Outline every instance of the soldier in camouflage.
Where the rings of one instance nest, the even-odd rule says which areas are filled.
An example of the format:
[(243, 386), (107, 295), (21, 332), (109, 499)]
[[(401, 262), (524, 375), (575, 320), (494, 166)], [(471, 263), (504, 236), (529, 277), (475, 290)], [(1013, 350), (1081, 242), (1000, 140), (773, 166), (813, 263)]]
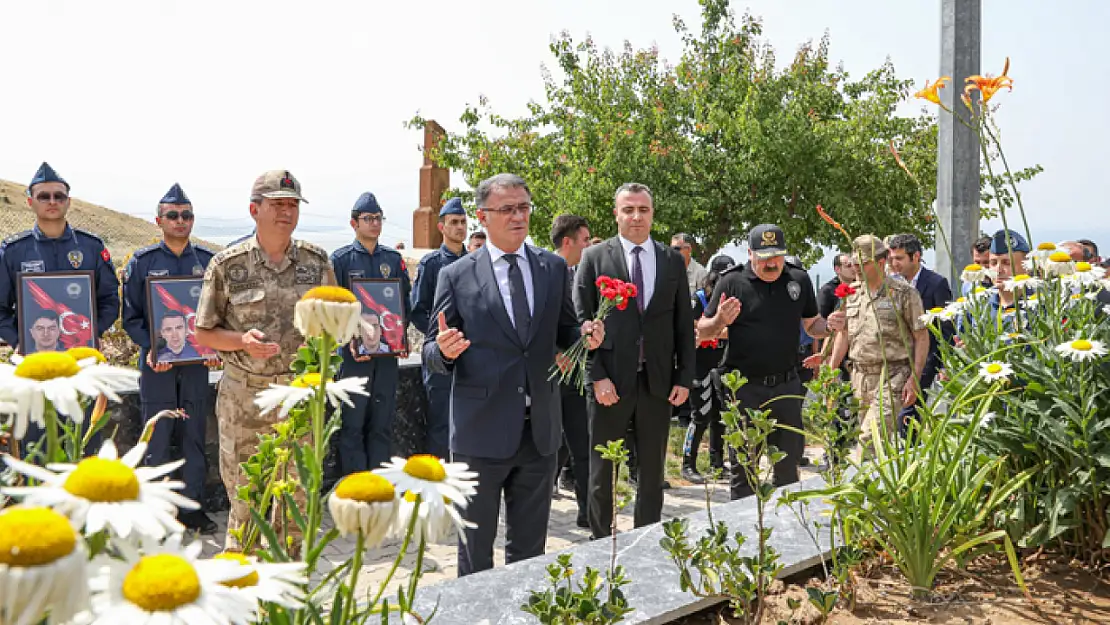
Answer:
[[(293, 326), (295, 303), (312, 287), (337, 284), (324, 249), (291, 237), (298, 222), (301, 186), (287, 171), (268, 171), (255, 181), (251, 194), (250, 212), (257, 225), (256, 236), (216, 255), (207, 268), (196, 317), (197, 341), (218, 351), (226, 365), (217, 393), (216, 412), (219, 428), (219, 460), (221, 475), (231, 503), (228, 525), (227, 549), (236, 548), (237, 542), (229, 530), (240, 527), (250, 516), (246, 503), (237, 499), (238, 488), (247, 482), (240, 465), (257, 451), (257, 433), (268, 431), (277, 420), (276, 412), (261, 416), (254, 403), (255, 395), (272, 383), (287, 384), (292, 380), (290, 365), (304, 339)], [(303, 491), (297, 491), (299, 504), (303, 505)]]
[(924, 311), (920, 296), (912, 284), (887, 276), (886, 267), (889, 250), (881, 239), (872, 235), (862, 235), (853, 241), (853, 251), (860, 268), (861, 282), (854, 283), (855, 293), (845, 298), (842, 312), (846, 318), (846, 330), (837, 334), (830, 364), (835, 370), (847, 355), (852, 363), (851, 380), (862, 414), (860, 442), (854, 455), (858, 460), (871, 439), (873, 424), (888, 437), (898, 433), (896, 419), (902, 408), (914, 405), (919, 391), (919, 379), (929, 352), (929, 335), (922, 317)]

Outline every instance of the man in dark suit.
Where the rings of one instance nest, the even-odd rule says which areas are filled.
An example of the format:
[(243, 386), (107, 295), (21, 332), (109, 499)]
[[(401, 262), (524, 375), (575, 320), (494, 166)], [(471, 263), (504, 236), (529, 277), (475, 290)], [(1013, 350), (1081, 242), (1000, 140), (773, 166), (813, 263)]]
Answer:
[(634, 283), (639, 293), (625, 310), (613, 310), (608, 318), (606, 339), (592, 356), (587, 373), (591, 449), (588, 514), (593, 538), (610, 535), (612, 519), (612, 466), (592, 447), (625, 437), (630, 423), (634, 426), (638, 459), (637, 493), (633, 519), (637, 528), (661, 520), (665, 460), (672, 407), (686, 402), (694, 376), (694, 327), (684, 260), (680, 253), (651, 239), (653, 199), (649, 188), (639, 183), (627, 183), (616, 190), (614, 211), (619, 235), (584, 251), (575, 279), (575, 304), (580, 322), (595, 318), (599, 305), (599, 293), (594, 281), (601, 275)]
[[(889, 260), (891, 269), (916, 288), (922, 300), (924, 310), (943, 307), (952, 300), (952, 293), (947, 279), (939, 274), (923, 266), (921, 259), (923, 247), (918, 238), (910, 233), (890, 236), (887, 243), (890, 253)], [(933, 383), (941, 364), (937, 337), (930, 332), (930, 348), (920, 380), (921, 390), (918, 402), (924, 401), (925, 392)], [(903, 409), (899, 423), (899, 429), (904, 434), (908, 420), (916, 416), (917, 404)], [(941, 325), (942, 335), (946, 341), (951, 341), (954, 331), (952, 324), (946, 322)]]
[(450, 400), (450, 448), (454, 461), (467, 463), (478, 475), (477, 491), (462, 516), (476, 526), (466, 531), (458, 546), (458, 574), (462, 576), (492, 568), (500, 502), (504, 492), (507, 531), (506, 560), (508, 564), (544, 553), (556, 459), (562, 438), (561, 397), (557, 381), (547, 379), (557, 352), (571, 347), (583, 333), (589, 335), (589, 347), (596, 348), (604, 338), (604, 325), (591, 322), (577, 324), (571, 302), (570, 279), (565, 260), (544, 250), (525, 245), (532, 207), (530, 192), (523, 178), (502, 173), (481, 182), (476, 189), (477, 217), (488, 234), (487, 245), (443, 268), (439, 275), (433, 311), (435, 330), (430, 329), (423, 348), (424, 362), (435, 372), (453, 375)]

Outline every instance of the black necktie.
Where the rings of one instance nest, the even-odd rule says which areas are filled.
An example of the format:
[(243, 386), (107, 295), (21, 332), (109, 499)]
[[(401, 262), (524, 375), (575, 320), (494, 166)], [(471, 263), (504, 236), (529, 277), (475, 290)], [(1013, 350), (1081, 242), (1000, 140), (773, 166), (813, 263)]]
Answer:
[(508, 274), (509, 278), (510, 296), (515, 327), (522, 342), (526, 342), (529, 332), (531, 316), (522, 272), (518, 264), (519, 257), (515, 254), (507, 254), (503, 257), (509, 264)]
[[(644, 282), (643, 273), (640, 255), (644, 250), (641, 246), (636, 246), (632, 249), (633, 259), (631, 270), (631, 277), (637, 291), (635, 299), (638, 309), (642, 315), (645, 307), (644, 302)], [(645, 360), (644, 355), (643, 338), (642, 333), (639, 342), (639, 369), (642, 369)]]

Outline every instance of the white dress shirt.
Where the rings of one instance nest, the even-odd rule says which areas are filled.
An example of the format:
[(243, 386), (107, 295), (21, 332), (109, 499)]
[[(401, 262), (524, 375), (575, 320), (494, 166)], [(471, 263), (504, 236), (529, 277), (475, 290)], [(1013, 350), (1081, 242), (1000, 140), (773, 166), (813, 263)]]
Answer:
[(639, 254), (643, 281), (643, 289), (638, 295), (646, 309), (650, 302), (654, 291), (657, 271), (657, 264), (655, 244), (650, 237), (643, 244), (636, 244), (623, 237), (618, 235), (619, 240), (623, 249), (630, 282), (632, 278), (632, 271), (634, 255), (631, 250), (638, 245), (645, 250)]
[(919, 269), (915, 274), (910, 282), (911, 285), (916, 288), (917, 283), (920, 276), (923, 265), (919, 265)]
[[(494, 274), (501, 296), (502, 301), (509, 318), (514, 327), (516, 322), (513, 311), (509, 277), (509, 261), (503, 257), (508, 253), (497, 248), (491, 241), (487, 240), (486, 247), (488, 248)], [(525, 288), (530, 313), (534, 316), (534, 288), (529, 261), (526, 250), (526, 246), (522, 244), (519, 249), (514, 252), (518, 257), (517, 264), (520, 269)]]

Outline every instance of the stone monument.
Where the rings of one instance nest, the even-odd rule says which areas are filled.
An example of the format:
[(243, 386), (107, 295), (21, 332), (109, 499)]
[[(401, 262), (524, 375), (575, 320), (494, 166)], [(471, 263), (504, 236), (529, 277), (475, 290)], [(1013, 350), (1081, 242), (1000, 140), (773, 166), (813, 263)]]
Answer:
[[(980, 196), (980, 146), (975, 132), (944, 112), (940, 112), (938, 127), (937, 192), (936, 271), (949, 280), (954, 292), (958, 292), (959, 277), (963, 267), (970, 262), (971, 246), (979, 236)], [(981, 73), (981, 0), (941, 0), (941, 53), (940, 76), (951, 76), (951, 83), (939, 92), (944, 105), (954, 111), (967, 111), (960, 99), (967, 77)]]
[(424, 142), (423, 146), (424, 162), (419, 174), (419, 208), (413, 212), (413, 248), (426, 250), (438, 248), (442, 242), (442, 236), (437, 227), (439, 211), (443, 204), (443, 195), (449, 186), (449, 170), (438, 165), (432, 158), (433, 152), (445, 135), (444, 129), (433, 120), (428, 120), (424, 127)]

